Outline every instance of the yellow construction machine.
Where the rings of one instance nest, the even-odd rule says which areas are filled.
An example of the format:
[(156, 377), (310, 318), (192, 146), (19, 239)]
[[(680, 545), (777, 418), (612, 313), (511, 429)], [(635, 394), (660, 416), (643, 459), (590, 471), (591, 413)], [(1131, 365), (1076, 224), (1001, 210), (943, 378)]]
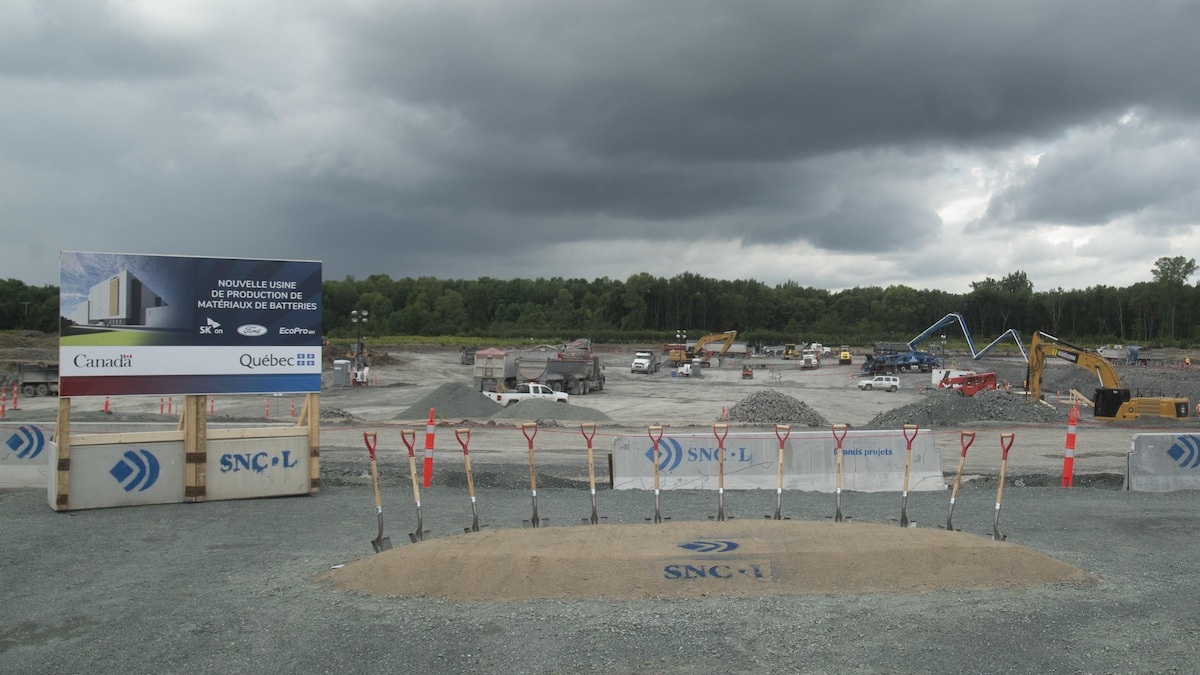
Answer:
[(1122, 387), (1118, 373), (1110, 362), (1099, 354), (1064, 342), (1053, 336), (1038, 331), (1033, 336), (1029, 351), (1027, 378), (1027, 389), (1031, 399), (1037, 401), (1041, 399), (1041, 388), (1046, 356), (1052, 356), (1065, 360), (1096, 375), (1101, 386), (1095, 390), (1094, 407), (1094, 418), (1104, 420), (1132, 420), (1142, 416), (1148, 416), (1179, 419), (1189, 417), (1190, 403), (1187, 398), (1155, 397), (1132, 397), (1129, 389)]
[(668, 360), (671, 367), (677, 367), (682, 364), (691, 362), (697, 357), (701, 358), (704, 366), (708, 366), (713, 352), (704, 348), (708, 345), (719, 340), (724, 341), (717, 354), (718, 358), (724, 355), (732, 345), (737, 335), (736, 329), (720, 333), (710, 334), (698, 339), (693, 347), (684, 349), (676, 348), (668, 351)]

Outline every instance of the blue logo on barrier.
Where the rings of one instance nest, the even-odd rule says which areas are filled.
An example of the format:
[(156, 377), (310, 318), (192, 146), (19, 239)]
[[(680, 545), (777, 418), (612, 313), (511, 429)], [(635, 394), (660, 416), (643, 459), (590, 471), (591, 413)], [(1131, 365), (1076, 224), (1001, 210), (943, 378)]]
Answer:
[(681, 548), (702, 553), (722, 553), (731, 551), (737, 549), (740, 545), (732, 541), (712, 540), (698, 540), (677, 545)]
[(21, 459), (32, 459), (37, 457), (42, 451), (45, 445), (45, 436), (40, 428), (21, 426), (16, 433), (9, 437), (6, 444)]
[(123, 459), (118, 461), (109, 472), (124, 488), (127, 493), (135, 490), (144, 491), (154, 485), (159, 475), (160, 465), (156, 457), (144, 449), (139, 449), (138, 454), (132, 451), (126, 451)]
[(1195, 436), (1182, 436), (1177, 438), (1176, 442), (1167, 452), (1168, 456), (1172, 458), (1181, 468), (1192, 469), (1200, 467), (1200, 440)]
[[(658, 452), (659, 458), (659, 469), (662, 471), (671, 471), (677, 468), (682, 461), (684, 453), (681, 445), (677, 440), (669, 438), (662, 438), (659, 442)], [(653, 463), (654, 459), (654, 451), (653, 442), (645, 454), (646, 458)]]

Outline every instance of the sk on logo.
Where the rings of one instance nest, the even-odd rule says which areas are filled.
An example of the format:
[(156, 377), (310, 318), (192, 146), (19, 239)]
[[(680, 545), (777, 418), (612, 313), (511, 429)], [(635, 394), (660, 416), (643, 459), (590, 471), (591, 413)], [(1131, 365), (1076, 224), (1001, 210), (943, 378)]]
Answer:
[(1178, 464), (1181, 468), (1190, 469), (1194, 469), (1200, 466), (1200, 438), (1191, 435), (1178, 437), (1175, 444), (1167, 451), (1168, 456)]
[(21, 426), (6, 442), (7, 446), (14, 452), (19, 459), (34, 459), (41, 453), (45, 445), (45, 437), (40, 428)]
[[(658, 442), (658, 467), (660, 471), (672, 471), (678, 467), (682, 461), (684, 452), (681, 445), (677, 440), (664, 437)], [(654, 461), (654, 448), (653, 442), (645, 454), (646, 458), (653, 463)]]
[(126, 492), (131, 492), (135, 490), (144, 491), (154, 485), (159, 475), (160, 465), (156, 457), (145, 449), (139, 449), (137, 453), (130, 451), (125, 452), (123, 458), (114, 465), (109, 472), (123, 487)]

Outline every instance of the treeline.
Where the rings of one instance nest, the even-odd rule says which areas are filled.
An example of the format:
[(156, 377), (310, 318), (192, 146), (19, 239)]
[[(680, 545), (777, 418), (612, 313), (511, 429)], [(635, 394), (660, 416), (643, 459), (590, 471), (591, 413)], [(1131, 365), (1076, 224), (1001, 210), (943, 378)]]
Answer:
[[(1012, 327), (1025, 339), (1038, 329), (1082, 344), (1125, 343), (1182, 347), (1200, 343), (1200, 288), (1186, 283), (1197, 267), (1193, 258), (1160, 258), (1152, 270), (1154, 280), (1123, 288), (1099, 285), (1082, 290), (1055, 289), (1037, 293), (1024, 271), (971, 283), (970, 293), (958, 294), (900, 286), (866, 286), (834, 292), (791, 283), (770, 286), (753, 280), (717, 280), (686, 272), (667, 279), (641, 273), (622, 281), (605, 278), (591, 280), (562, 278), (445, 280), (428, 277), (395, 279), (383, 275), (324, 282), (324, 331), (330, 337), (355, 338), (360, 328), (366, 336), (402, 335), (453, 336), (556, 342), (585, 336), (599, 342), (665, 342), (684, 330), (689, 338), (732, 329), (752, 344), (810, 341), (864, 345), (881, 340), (907, 341), (953, 311), (964, 315), (976, 346), (981, 348)], [(942, 331), (952, 343), (961, 342), (962, 331), (951, 325)], [(368, 323), (355, 325), (350, 319), (352, 311), (368, 311)]]
[[(752, 280), (718, 280), (686, 272), (667, 279), (641, 272), (625, 280), (564, 278), (444, 280), (430, 277), (394, 279), (380, 274), (362, 279), (326, 280), (323, 285), (323, 332), (330, 338), (397, 336), (457, 336), (465, 339), (552, 342), (588, 337), (598, 342), (666, 342), (683, 330), (691, 338), (732, 329), (751, 344), (818, 341), (827, 344), (867, 345), (880, 340), (907, 341), (952, 311), (963, 315), (978, 348), (1012, 328), (1026, 340), (1038, 329), (1087, 346), (1109, 343), (1188, 347), (1200, 344), (1200, 287), (1187, 283), (1197, 266), (1193, 258), (1160, 258), (1152, 270), (1153, 280), (1123, 288), (1101, 285), (1079, 290), (1036, 291), (1024, 271), (973, 282), (965, 295), (898, 285), (856, 287), (835, 292), (788, 283), (771, 286)], [(0, 282), (0, 329), (58, 330), (58, 287), (33, 287), (11, 279)], [(954, 345), (963, 338), (955, 325), (940, 331)], [(366, 324), (351, 323), (351, 311), (368, 311)]]

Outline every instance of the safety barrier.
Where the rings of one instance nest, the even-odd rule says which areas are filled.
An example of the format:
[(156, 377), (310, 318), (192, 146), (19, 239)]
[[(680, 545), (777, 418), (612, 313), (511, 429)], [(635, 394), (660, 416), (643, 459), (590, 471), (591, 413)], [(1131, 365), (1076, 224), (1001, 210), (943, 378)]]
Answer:
[(1127, 464), (1124, 489), (1129, 491), (1166, 492), (1179, 490), (1200, 489), (1200, 434), (1158, 434), (1134, 434), (1132, 442), (1132, 450), (1127, 455)]
[[(901, 430), (849, 431), (843, 442), (843, 489), (867, 492), (898, 490), (905, 475), (906, 440)], [(712, 434), (671, 434), (663, 436), (659, 444), (659, 470), (662, 489), (718, 489), (718, 460), (717, 445)], [(726, 489), (777, 489), (779, 440), (771, 433), (730, 434), (724, 447), (724, 481)], [(836, 441), (829, 431), (792, 433), (785, 446), (783, 488), (831, 492), (835, 483), (836, 460)], [(653, 448), (649, 438), (641, 436), (616, 436), (613, 448), (613, 488), (618, 489), (651, 489), (654, 477)], [(922, 429), (913, 441), (910, 490), (933, 491), (945, 489), (940, 459), (932, 433)]]

